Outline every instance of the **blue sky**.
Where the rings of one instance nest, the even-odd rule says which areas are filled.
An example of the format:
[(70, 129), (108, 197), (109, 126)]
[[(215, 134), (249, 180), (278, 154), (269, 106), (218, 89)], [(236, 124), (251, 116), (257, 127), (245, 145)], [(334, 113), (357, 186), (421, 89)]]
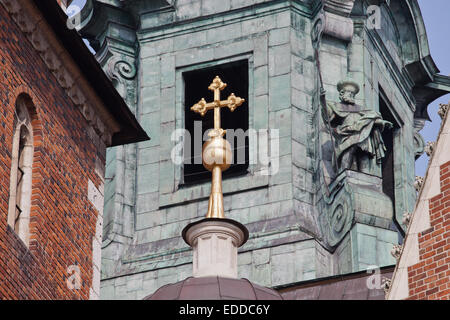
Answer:
[[(431, 52), (435, 62), (443, 75), (450, 75), (450, 41), (448, 35), (450, 32), (450, 0), (418, 0), (425, 23)], [(446, 95), (432, 103), (428, 108), (430, 117), (432, 121), (427, 123), (421, 133), (423, 135), (425, 142), (431, 141), (435, 141), (440, 127), (441, 120), (437, 114), (440, 103), (448, 103), (450, 99), (450, 95)], [(428, 156), (424, 154), (416, 161), (416, 175), (423, 176), (425, 173), (428, 161)], [(75, 0), (73, 4), (82, 7), (85, 5), (86, 0)], [(401, 0), (392, 0), (396, 2)]]
[[(434, 60), (439, 69), (441, 74), (446, 75), (450, 75), (450, 41), (449, 37), (450, 29), (450, 0), (418, 0), (419, 4), (421, 8), (426, 27), (431, 53)], [(427, 122), (426, 127), (420, 132), (426, 141), (435, 141), (440, 127), (441, 118), (436, 114), (439, 107), (439, 103), (448, 103), (450, 99), (450, 95), (446, 95), (435, 101), (428, 108), (429, 114), (432, 122)], [(416, 161), (416, 175), (423, 176), (425, 173), (428, 161), (428, 155), (424, 155)]]

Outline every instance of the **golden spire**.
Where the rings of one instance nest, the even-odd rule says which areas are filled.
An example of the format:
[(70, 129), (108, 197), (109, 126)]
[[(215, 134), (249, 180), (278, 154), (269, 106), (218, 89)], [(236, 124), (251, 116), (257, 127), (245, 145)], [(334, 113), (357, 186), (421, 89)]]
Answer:
[(208, 110), (214, 109), (214, 129), (208, 133), (210, 139), (203, 145), (202, 156), (202, 161), (204, 166), (207, 170), (212, 171), (212, 183), (207, 215), (206, 218), (225, 218), (224, 214), (222, 184), (222, 172), (228, 169), (231, 163), (232, 157), (232, 153), (230, 143), (222, 137), (227, 133), (221, 127), (220, 108), (227, 107), (232, 111), (244, 103), (244, 99), (237, 97), (232, 93), (227, 100), (220, 100), (220, 92), (227, 86), (217, 75), (208, 89), (214, 92), (214, 102), (207, 103), (203, 97), (197, 104), (191, 107), (191, 110), (204, 116)]

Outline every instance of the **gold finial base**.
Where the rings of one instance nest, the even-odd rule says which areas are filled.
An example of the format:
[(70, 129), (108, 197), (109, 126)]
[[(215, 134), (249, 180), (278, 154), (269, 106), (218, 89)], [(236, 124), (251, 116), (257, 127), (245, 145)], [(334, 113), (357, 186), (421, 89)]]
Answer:
[[(223, 218), (218, 219), (212, 218), (206, 218), (199, 221), (191, 223), (183, 229), (182, 236), (185, 242), (193, 248), (193, 276), (196, 277), (219, 276), (219, 277), (236, 278), (238, 274), (237, 263), (238, 248), (242, 246), (248, 239), (249, 235), (248, 229), (240, 223), (231, 219)], [(197, 240), (201, 238), (201, 242)]]
[(222, 170), (219, 166), (215, 166), (212, 171), (213, 178), (212, 179), (212, 184), (208, 207), (208, 211), (206, 217), (209, 218), (225, 218), (224, 211), (223, 201), (222, 184)]

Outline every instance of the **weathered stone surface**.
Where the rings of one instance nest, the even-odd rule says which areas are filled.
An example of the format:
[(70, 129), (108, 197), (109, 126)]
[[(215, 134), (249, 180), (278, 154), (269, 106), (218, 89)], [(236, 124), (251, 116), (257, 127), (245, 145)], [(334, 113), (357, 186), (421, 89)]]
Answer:
[[(371, 265), (387, 265), (394, 262), (389, 252), (398, 239), (396, 233), (390, 229), (393, 213), (400, 222), (402, 213), (413, 209), (415, 198), (414, 189), (415, 125), (410, 79), (405, 79), (401, 52), (412, 50), (416, 44), (394, 41), (395, 27), (392, 22), (384, 22), (376, 38), (349, 13), (353, 5), (335, 6), (336, 1), (325, 1), (327, 24), (319, 48), (322, 77), (328, 100), (339, 101), (336, 83), (347, 77), (353, 78), (362, 88), (355, 102), (376, 111), (380, 108), (380, 87), (402, 122), (394, 138), (395, 203), (391, 206), (389, 197), (381, 195), (381, 172), (372, 172), (379, 178), (358, 176), (351, 181), (354, 186), (351, 194), (355, 220), (333, 247), (326, 244), (325, 223), (319, 217), (324, 212), (319, 204), (326, 196), (332, 180), (332, 144), (319, 105), (319, 76), (311, 37), (316, 19), (306, 1), (224, 0), (180, 0), (172, 3), (173, 8), (155, 9), (142, 15), (142, 28), (137, 34), (139, 51), (136, 55), (137, 74), (131, 106), (136, 104), (139, 121), (152, 139), (147, 142), (138, 144), (135, 156), (127, 160), (120, 156), (121, 150), (110, 150), (106, 170), (112, 181), (105, 186), (105, 208), (130, 212), (130, 219), (111, 217), (105, 229), (124, 224), (134, 231), (130, 238), (122, 237), (123, 244), (111, 244), (103, 253), (105, 277), (116, 277), (121, 281), (103, 280), (102, 298), (140, 298), (152, 293), (161, 286), (191, 276), (192, 253), (179, 236), (183, 226), (206, 215), (210, 190), (210, 182), (183, 186), (183, 169), (170, 161), (174, 142), (169, 138), (174, 129), (184, 129), (184, 72), (244, 59), (249, 61), (249, 126), (254, 129), (278, 129), (279, 157), (271, 159), (271, 169), (278, 160), (278, 170), (269, 176), (261, 175), (263, 164), (250, 164), (248, 174), (223, 180), (225, 216), (246, 224), (250, 231), (250, 239), (240, 250), (238, 261), (238, 275), (262, 285), (272, 286), (362, 270)], [(121, 180), (133, 176), (118, 169), (135, 165), (136, 187), (129, 186), (126, 192), (121, 191)], [(398, 14), (399, 7), (391, 2), (392, 14)], [(124, 50), (123, 45), (107, 43), (117, 50)], [(257, 152), (257, 145), (250, 145), (251, 152)], [(240, 79), (226, 79), (229, 85)], [(132, 272), (140, 272), (144, 278), (136, 277)], [(386, 10), (381, 16), (388, 17), (390, 13)], [(124, 207), (123, 199), (131, 203)]]

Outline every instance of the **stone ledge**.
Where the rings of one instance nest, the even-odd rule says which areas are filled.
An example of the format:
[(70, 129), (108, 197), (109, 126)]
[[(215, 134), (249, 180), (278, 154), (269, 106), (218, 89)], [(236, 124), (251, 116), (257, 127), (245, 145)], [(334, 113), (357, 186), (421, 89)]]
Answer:
[[(159, 198), (160, 208), (164, 208), (190, 202), (208, 199), (210, 194), (210, 182), (206, 182), (202, 184), (179, 189), (173, 193), (161, 194)], [(223, 194), (226, 196), (238, 192), (249, 191), (269, 186), (268, 176), (257, 176), (248, 174), (248, 175), (236, 178), (223, 180)], [(246, 184), (248, 185), (242, 189), (242, 184)]]

